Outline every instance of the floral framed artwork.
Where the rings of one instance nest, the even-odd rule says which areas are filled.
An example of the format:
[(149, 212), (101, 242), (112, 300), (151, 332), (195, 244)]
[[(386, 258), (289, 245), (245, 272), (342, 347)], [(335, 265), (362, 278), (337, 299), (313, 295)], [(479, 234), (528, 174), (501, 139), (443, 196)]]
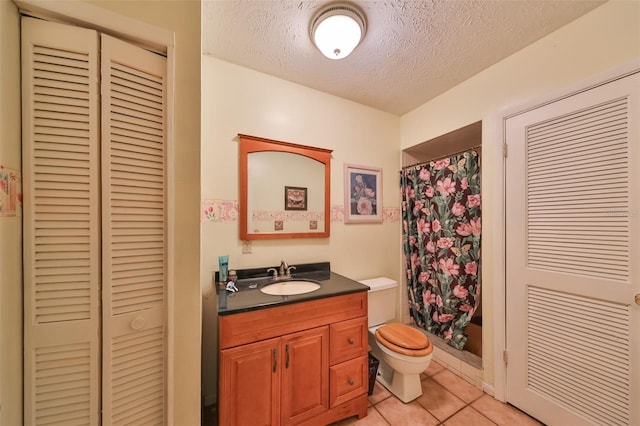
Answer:
[(285, 186), (285, 193), (284, 206), (285, 210), (300, 210), (307, 211), (307, 188), (299, 187)]
[(345, 223), (369, 223), (382, 222), (382, 169), (373, 167), (344, 164), (344, 185), (345, 206), (344, 219)]

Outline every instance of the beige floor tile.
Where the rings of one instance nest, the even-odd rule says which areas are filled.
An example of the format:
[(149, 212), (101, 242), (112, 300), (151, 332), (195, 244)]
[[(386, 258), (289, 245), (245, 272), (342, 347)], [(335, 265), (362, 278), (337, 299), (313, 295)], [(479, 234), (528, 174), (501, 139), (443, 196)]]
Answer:
[(489, 395), (485, 395), (472, 403), (471, 406), (499, 425), (510, 426), (510, 425), (529, 426), (541, 425), (542, 424), (514, 407), (496, 400)]
[(482, 391), (459, 376), (456, 375), (450, 371), (446, 369), (432, 376), (433, 380), (440, 384), (449, 391), (467, 403), (470, 403), (483, 395)]
[(432, 361), (429, 366), (422, 374), (425, 376), (432, 376), (437, 373), (443, 370), (444, 368), (441, 364), (435, 361)]
[(351, 417), (335, 423), (336, 426), (349, 426), (353, 425), (358, 426), (389, 426), (389, 423), (385, 421), (379, 412), (373, 407), (369, 407), (367, 412), (367, 416), (362, 419), (358, 419), (357, 416)]
[(369, 404), (375, 404), (391, 396), (391, 393), (382, 385), (377, 381), (376, 381), (374, 385), (374, 389), (373, 390), (372, 395), (368, 396)]
[(466, 403), (448, 391), (441, 385), (430, 378), (422, 381), (423, 394), (416, 401), (438, 419), (442, 421), (454, 414), (466, 405)]
[(439, 421), (425, 410), (421, 405), (414, 401), (406, 405), (398, 399), (393, 397), (378, 403), (375, 407), (389, 424), (393, 426), (413, 426), (417, 425), (426, 426), (434, 426), (439, 424)]
[(445, 426), (494, 426), (495, 424), (479, 412), (469, 406), (468, 406), (456, 414), (446, 421), (444, 423)]

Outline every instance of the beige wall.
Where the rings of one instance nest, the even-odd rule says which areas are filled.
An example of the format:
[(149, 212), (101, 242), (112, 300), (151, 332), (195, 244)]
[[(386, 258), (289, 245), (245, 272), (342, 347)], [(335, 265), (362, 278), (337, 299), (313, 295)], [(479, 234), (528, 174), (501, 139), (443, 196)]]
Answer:
[(483, 145), (483, 276), (483, 362), (485, 381), (494, 385), (494, 357), (502, 356), (494, 353), (493, 345), (495, 324), (504, 320), (498, 312), (494, 318), (493, 298), (495, 289), (494, 284), (502, 272), (493, 267), (496, 261), (495, 256), (500, 256), (502, 241), (496, 237), (502, 214), (501, 207), (501, 141), (491, 137), (495, 135), (496, 118), (501, 110), (564, 89), (596, 74), (640, 58), (640, 2), (636, 0), (612, 0), (579, 19), (482, 72), (449, 91), (402, 117), (400, 147), (407, 148), (484, 118)]
[[(199, 276), (199, 254), (200, 146), (200, 2), (195, 0), (171, 1), (86, 1), (106, 9), (175, 32), (175, 134), (173, 174), (174, 200), (171, 221), (175, 237), (170, 247), (175, 259), (173, 274), (175, 285), (172, 308), (175, 319), (173, 326), (173, 377), (169, 385), (173, 395), (174, 412), (170, 422), (177, 425), (200, 425), (200, 362), (201, 296)], [(0, 218), (0, 378), (0, 425), (21, 425), (22, 402), (21, 329), (21, 249), (20, 218)], [(0, 164), (20, 169), (19, 40), (19, 20), (17, 10), (11, 1), (0, 0), (0, 40), (2, 47), (0, 61)]]
[[(349, 163), (383, 168), (383, 205), (390, 207), (399, 207), (399, 190), (397, 174), (400, 162), (399, 139), (399, 117), (385, 113), (323, 93), (203, 55), (202, 110), (202, 199), (238, 200), (238, 143), (236, 135), (241, 133), (329, 149), (333, 150), (331, 168), (331, 205), (343, 205), (343, 163)], [(201, 283), (204, 296), (203, 305), (204, 324), (203, 361), (204, 393), (208, 403), (213, 402), (216, 384), (216, 300), (212, 285), (212, 272), (218, 269), (217, 260), (218, 255), (230, 255), (230, 269), (277, 265), (282, 258), (292, 265), (330, 260), (333, 271), (355, 279), (386, 276), (399, 280), (400, 276), (400, 222), (388, 222), (380, 224), (357, 224), (331, 223), (331, 237), (327, 239), (309, 239), (254, 241), (252, 254), (242, 254), (238, 222), (203, 222), (202, 227), (202, 248)]]
[[(22, 253), (21, 217), (0, 217), (0, 425), (18, 425), (22, 423)], [(21, 170), (20, 89), (20, 54), (19, 17), (17, 9), (11, 1), (0, 0), (0, 44), (2, 48), (0, 58), (0, 165), (16, 170)]]

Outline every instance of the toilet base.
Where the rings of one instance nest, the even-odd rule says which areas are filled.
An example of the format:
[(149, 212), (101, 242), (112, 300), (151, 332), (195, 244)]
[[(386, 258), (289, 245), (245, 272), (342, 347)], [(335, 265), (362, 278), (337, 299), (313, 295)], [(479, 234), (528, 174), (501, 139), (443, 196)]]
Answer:
[(385, 388), (405, 403), (409, 403), (422, 395), (422, 389), (420, 375), (412, 374), (402, 374), (395, 371), (381, 360), (377, 377), (377, 381), (381, 383)]

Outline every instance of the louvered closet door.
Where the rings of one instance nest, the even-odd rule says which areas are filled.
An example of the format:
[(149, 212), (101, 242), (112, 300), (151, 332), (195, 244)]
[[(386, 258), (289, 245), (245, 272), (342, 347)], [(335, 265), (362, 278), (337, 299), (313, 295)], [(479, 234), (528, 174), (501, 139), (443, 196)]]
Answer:
[(507, 193), (506, 208), (507, 236), (507, 400), (549, 425), (639, 425), (640, 420), (640, 307), (633, 300), (640, 291), (640, 214), (640, 75), (635, 74), (508, 119), (506, 133), (509, 147), (506, 167)]
[(25, 424), (58, 424), (62, 425), (99, 424), (100, 324), (99, 170), (98, 87), (98, 35), (92, 31), (26, 18), (22, 19), (24, 228), (24, 369)]
[(165, 422), (166, 380), (165, 372), (166, 360), (166, 192), (165, 169), (166, 162), (165, 129), (166, 58), (102, 34), (102, 185), (103, 237), (103, 418), (104, 424), (161, 424)]

